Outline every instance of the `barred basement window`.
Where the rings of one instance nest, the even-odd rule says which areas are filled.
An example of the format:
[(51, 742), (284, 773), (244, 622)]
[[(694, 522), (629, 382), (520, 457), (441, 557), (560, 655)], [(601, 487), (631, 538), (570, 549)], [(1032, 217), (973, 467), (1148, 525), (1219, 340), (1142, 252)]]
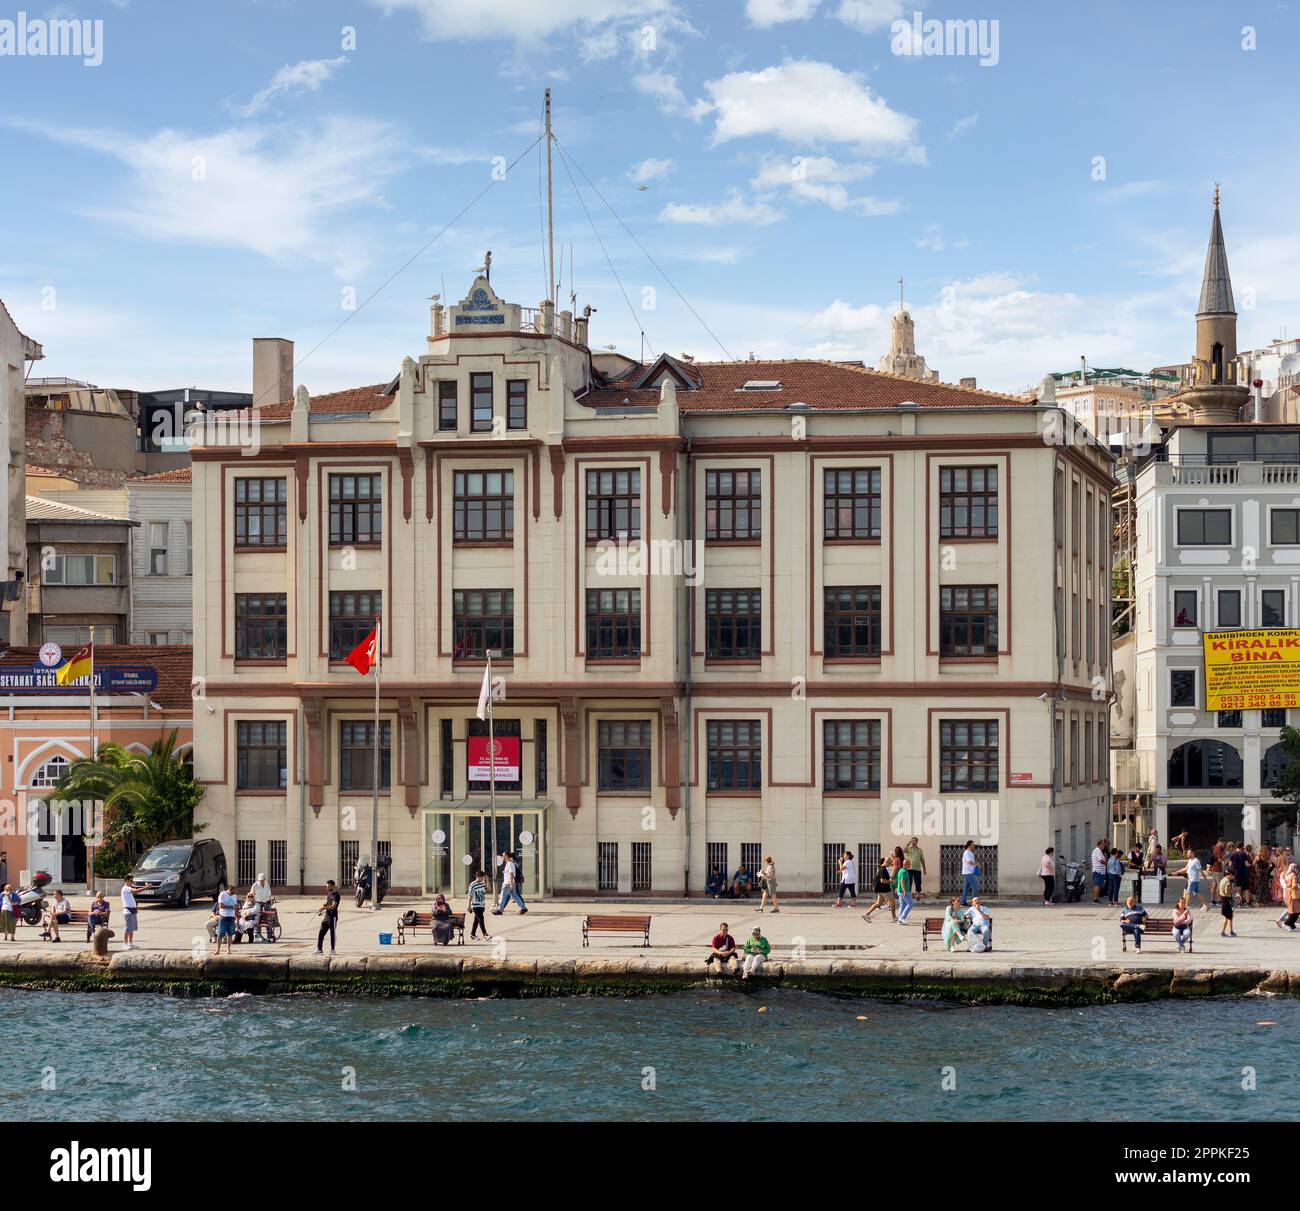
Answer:
[(590, 658), (633, 658), (641, 655), (641, 593), (639, 589), (617, 589), (613, 590), (588, 590), (586, 597), (587, 629), (587, 643), (586, 656)]
[(252, 840), (237, 840), (237, 885), (245, 887), (251, 885), (256, 879), (257, 870), (256, 859), (256, 842)]
[(881, 471), (876, 468), (858, 469), (825, 469), (824, 474), (824, 538), (829, 539), (878, 539), (881, 531)]
[(728, 843), (715, 841), (706, 843), (706, 879), (713, 875), (715, 871), (720, 871), (725, 881), (729, 881), (731, 871), (728, 862)]
[(710, 470), (706, 472), (706, 539), (718, 541), (739, 541), (761, 538), (761, 470), (734, 470)]
[(838, 863), (844, 852), (844, 848), (841, 844), (824, 843), (822, 847), (823, 851), (823, 891), (828, 892), (838, 892), (840, 878)]
[(236, 789), (281, 789), (287, 786), (286, 734), (287, 726), (286, 721), (237, 721), (236, 723), (237, 774)]
[(287, 491), (285, 478), (260, 478), (240, 477), (235, 480), (235, 501), (234, 518), (236, 547), (285, 546), (287, 539)]
[[(961, 872), (964, 844), (940, 844), (940, 892), (945, 895), (960, 894), (963, 888), (963, 878)], [(982, 897), (994, 895), (998, 890), (998, 845), (976, 845), (974, 853), (981, 873), (977, 876), (977, 893)]]
[(858, 881), (859, 891), (865, 894), (868, 888), (874, 886), (875, 877), (880, 865), (881, 853), (881, 845), (877, 843), (860, 843), (858, 847)]
[(374, 629), (376, 616), (382, 615), (382, 592), (339, 592), (331, 591), (329, 595), (329, 655), (331, 660), (342, 660)]
[(612, 792), (632, 792), (650, 789), (651, 725), (649, 721), (600, 720), (598, 724), (598, 790)]
[(235, 654), (237, 659), (285, 659), (287, 655), (287, 594), (235, 594)]
[(639, 468), (616, 470), (588, 470), (586, 474), (586, 532), (588, 542), (624, 538), (631, 540), (641, 538), (641, 485)]
[(706, 656), (710, 658), (757, 658), (761, 656), (762, 640), (762, 595), (760, 589), (708, 589), (706, 593)]
[(287, 840), (270, 840), (269, 845), (269, 860), (268, 881), (272, 887), (283, 886), (287, 884)]
[(636, 892), (649, 892), (652, 888), (652, 842), (632, 842), (631, 847), (632, 873), (631, 891)]
[(359, 858), (359, 840), (344, 840), (339, 843), (340, 851), (340, 869), (338, 879), (339, 889), (352, 886), (355, 868)]
[(741, 862), (751, 872), (755, 875), (755, 881), (762, 864), (761, 842), (743, 842), (741, 846)]
[[(339, 742), (340, 754), (340, 790), (370, 790), (374, 788), (373, 769), (374, 721), (345, 720), (340, 722)], [(391, 774), (391, 723), (384, 720), (380, 726), (379, 752), (380, 762), (380, 789), (389, 789)]]
[(761, 764), (761, 745), (762, 725), (759, 720), (709, 720), (707, 724), (707, 751), (708, 791), (741, 790), (760, 790), (762, 785)]
[[(993, 791), (999, 789), (999, 723), (994, 720), (951, 720), (940, 722), (940, 792), (979, 791)], [(1073, 747), (1077, 763), (1077, 742)]]
[(940, 591), (940, 656), (996, 656), (998, 649), (998, 586), (943, 586)]
[(330, 545), (362, 545), (379, 544), (382, 539), (382, 487), (380, 474), (364, 475), (330, 475), (329, 480), (330, 522)]
[(618, 866), (618, 844), (614, 842), (598, 842), (597, 860), (598, 864), (597, 891), (606, 892), (617, 892), (619, 887)]
[[(998, 535), (998, 470), (996, 466), (981, 467), (940, 467), (940, 538), (992, 538)], [(1058, 514), (1064, 507), (1063, 500), (1058, 502)], [(1063, 493), (1063, 487), (1058, 481), (1058, 492)]]
[(825, 720), (823, 724), (823, 755), (824, 789), (828, 791), (839, 790), (876, 791), (880, 789), (881, 765), (881, 724), (874, 720)]
[(828, 588), (824, 590), (824, 653), (827, 658), (876, 657), (881, 654), (881, 591), (879, 586)]

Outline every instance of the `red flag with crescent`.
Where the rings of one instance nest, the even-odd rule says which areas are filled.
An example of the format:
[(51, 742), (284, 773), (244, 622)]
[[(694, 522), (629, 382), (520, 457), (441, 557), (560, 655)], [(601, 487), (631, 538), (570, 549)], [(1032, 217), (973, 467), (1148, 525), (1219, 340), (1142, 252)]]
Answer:
[(372, 628), (368, 635), (354, 648), (353, 648), (344, 659), (362, 675), (367, 675), (378, 659), (377, 642), (377, 628)]

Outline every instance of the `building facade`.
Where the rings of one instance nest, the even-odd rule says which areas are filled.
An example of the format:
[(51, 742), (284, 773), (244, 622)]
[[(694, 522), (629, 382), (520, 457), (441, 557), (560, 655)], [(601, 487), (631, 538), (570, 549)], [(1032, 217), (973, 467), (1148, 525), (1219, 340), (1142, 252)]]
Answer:
[[(986, 889), (1012, 893), (1036, 889), (1039, 858), (1049, 844), (1081, 856), (1106, 825), (1110, 456), (1076, 426), (1060, 441), (1062, 415), (1024, 400), (810, 360), (702, 364), (668, 357), (602, 374), (588, 351), (588, 318), (505, 303), (481, 276), (458, 306), (433, 306), (427, 351), (377, 385), (258, 410), (256, 449), (214, 444), (194, 448), (196, 775), (208, 785), (200, 816), (230, 852), (288, 853), (291, 882), (343, 877), (370, 848), (372, 780), (379, 776), (380, 844), (391, 852), (394, 886), (459, 894), (492, 850), (520, 851), (530, 894), (700, 895), (709, 871), (774, 857), (783, 892), (820, 895), (846, 845), (866, 861), (919, 833), (935, 884), (953, 885), (965, 841), (979, 841)], [(373, 765), (372, 686), (341, 659), (384, 616), (380, 770)], [(487, 650), (494, 649), (497, 818), (490, 822), (486, 727), (475, 712)]]
[(7, 454), (6, 489), (0, 502), (0, 530), (7, 544), (7, 560), (3, 581), (6, 587), (0, 594), (0, 642), (22, 644), (27, 639), (26, 596), (21, 584), (26, 568), (25, 488), (25, 453), (24, 386), (28, 365), (44, 358), (42, 347), (18, 329), (4, 305), (0, 300), (0, 446)]
[(193, 559), (192, 555), (191, 470), (188, 466), (126, 481), (129, 517), (133, 523), (131, 563), (131, 643), (156, 645), (192, 643)]

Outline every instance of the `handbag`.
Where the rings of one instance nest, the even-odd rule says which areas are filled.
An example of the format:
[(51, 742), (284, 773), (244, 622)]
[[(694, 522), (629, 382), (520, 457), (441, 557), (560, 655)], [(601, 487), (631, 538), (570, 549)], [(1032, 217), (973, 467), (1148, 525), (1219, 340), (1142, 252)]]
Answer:
[(982, 869), (980, 866), (976, 865), (973, 869), (972, 873), (977, 877), (982, 874)]

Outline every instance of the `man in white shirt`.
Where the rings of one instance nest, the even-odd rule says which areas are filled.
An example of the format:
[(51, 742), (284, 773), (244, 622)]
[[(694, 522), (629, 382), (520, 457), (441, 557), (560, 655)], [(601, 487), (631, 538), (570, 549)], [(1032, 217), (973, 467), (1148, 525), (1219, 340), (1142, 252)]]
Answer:
[(252, 886), (248, 894), (252, 899), (256, 907), (257, 926), (256, 931), (257, 936), (262, 936), (262, 929), (260, 923), (261, 916), (271, 903), (272, 894), (264, 873), (259, 873), (256, 881)]
[(1187, 878), (1187, 902), (1190, 909), (1192, 897), (1196, 897), (1201, 903), (1202, 912), (1208, 910), (1209, 905), (1205, 899), (1202, 889), (1203, 885), (1202, 879), (1203, 865), (1201, 861), (1194, 850), (1188, 850), (1188, 862), (1180, 873)]
[(961, 900), (962, 906), (969, 906), (977, 894), (979, 868), (973, 840), (968, 840), (963, 851), (961, 859), (961, 870), (963, 882)]
[(1107, 855), (1103, 847), (1102, 841), (1098, 840), (1091, 853), (1091, 866), (1094, 904), (1100, 902), (1100, 898), (1107, 887)]
[(231, 951), (237, 926), (237, 917), (239, 906), (239, 899), (231, 887), (227, 886), (218, 894), (216, 905), (218, 916), (217, 951), (220, 955), (222, 942), (226, 942), (227, 954)]
[(840, 871), (840, 882), (835, 907), (841, 907), (845, 897), (849, 898), (851, 907), (856, 907), (856, 865), (851, 852), (846, 849), (839, 863)]
[(502, 915), (506, 905), (512, 898), (518, 905), (522, 916), (529, 911), (519, 891), (518, 880), (518, 868), (511, 852), (507, 851), (501, 855), (502, 886), (499, 904), (493, 911), (493, 915)]
[(134, 883), (129, 875), (124, 879), (121, 891), (121, 899), (124, 916), (124, 930), (123, 934), (124, 950), (134, 950), (134, 936), (138, 928), (138, 905), (134, 890)]

